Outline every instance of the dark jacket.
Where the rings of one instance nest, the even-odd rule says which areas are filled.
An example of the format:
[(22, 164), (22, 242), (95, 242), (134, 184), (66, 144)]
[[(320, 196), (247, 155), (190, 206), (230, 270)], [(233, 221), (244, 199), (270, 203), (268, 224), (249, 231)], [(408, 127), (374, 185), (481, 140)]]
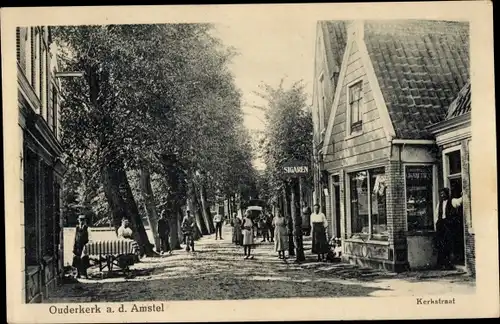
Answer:
[(158, 221), (158, 234), (160, 237), (164, 237), (168, 235), (170, 231), (169, 225), (168, 221), (164, 218), (160, 218)]
[(88, 226), (86, 225), (82, 225), (84, 226), (77, 225), (75, 231), (75, 239), (74, 243), (73, 252), (76, 255), (80, 256), (82, 252), (83, 248), (88, 242), (89, 241)]

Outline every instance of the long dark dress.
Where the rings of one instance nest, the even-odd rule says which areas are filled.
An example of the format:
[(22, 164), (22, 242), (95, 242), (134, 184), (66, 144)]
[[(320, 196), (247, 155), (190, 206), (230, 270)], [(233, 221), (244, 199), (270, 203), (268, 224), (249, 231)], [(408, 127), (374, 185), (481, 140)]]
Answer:
[(243, 239), (241, 227), (241, 218), (240, 220), (237, 216), (233, 221), (233, 233), (232, 242), (238, 245), (242, 245), (243, 241)]
[(326, 236), (326, 233), (324, 225), (322, 222), (313, 222), (312, 225), (312, 253), (317, 254), (323, 254), (328, 252), (329, 248)]

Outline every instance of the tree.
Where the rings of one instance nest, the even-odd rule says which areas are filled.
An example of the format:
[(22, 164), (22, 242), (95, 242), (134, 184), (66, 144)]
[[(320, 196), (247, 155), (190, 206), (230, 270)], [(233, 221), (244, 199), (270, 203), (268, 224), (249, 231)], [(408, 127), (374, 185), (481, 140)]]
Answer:
[(296, 251), (296, 261), (304, 261), (302, 238), (300, 204), (297, 204), (296, 197), (303, 197), (299, 192), (299, 184), (297, 179), (286, 179), (281, 168), (285, 162), (291, 160), (300, 160), (310, 165), (312, 153), (312, 134), (313, 128), (311, 115), (306, 102), (307, 98), (302, 81), (292, 84), (290, 88), (284, 88), (283, 79), (278, 88), (274, 88), (265, 84), (261, 86), (261, 90), (258, 94), (266, 101), (266, 105), (259, 108), (265, 112), (266, 124), (266, 129), (260, 146), (263, 158), (266, 165), (265, 176), (267, 183), (261, 186), (266, 196), (276, 200), (285, 192), (285, 201), (290, 200), (290, 212), (293, 223), (294, 243)]
[[(214, 229), (208, 212), (207, 199), (212, 199), (222, 192), (235, 193), (241, 180), (233, 177), (246, 177), (237, 171), (250, 173), (251, 153), (242, 138), (242, 116), (239, 92), (234, 84), (234, 78), (229, 71), (228, 64), (235, 53), (210, 34), (212, 26), (208, 24), (171, 24), (167, 25), (124, 25), (69, 27), (56, 28), (56, 40), (68, 50), (63, 54), (64, 69), (84, 72), (85, 78), (64, 80), (62, 121), (64, 146), (68, 154), (67, 163), (81, 168), (99, 180), (113, 215), (114, 227), (118, 227), (123, 216), (131, 219), (141, 246), (146, 253), (153, 254), (146, 234), (137, 202), (145, 204), (150, 225), (154, 227), (158, 210), (167, 206), (176, 219), (171, 219), (171, 229), (178, 228), (183, 207), (188, 197), (197, 220), (198, 232), (206, 234)], [(134, 195), (135, 182), (139, 181), (143, 193)], [(162, 192), (153, 189), (153, 177), (164, 184), (157, 186)], [(143, 177), (133, 177), (129, 171), (138, 171)], [(177, 231), (173, 230), (172, 240), (178, 242)]]

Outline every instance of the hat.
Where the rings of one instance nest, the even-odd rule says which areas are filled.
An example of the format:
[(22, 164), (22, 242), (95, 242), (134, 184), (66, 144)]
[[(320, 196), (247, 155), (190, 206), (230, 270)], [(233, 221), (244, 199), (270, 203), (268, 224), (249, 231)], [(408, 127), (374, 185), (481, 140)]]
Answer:
[(80, 215), (79, 214), (78, 219), (86, 219), (86, 216), (84, 215)]

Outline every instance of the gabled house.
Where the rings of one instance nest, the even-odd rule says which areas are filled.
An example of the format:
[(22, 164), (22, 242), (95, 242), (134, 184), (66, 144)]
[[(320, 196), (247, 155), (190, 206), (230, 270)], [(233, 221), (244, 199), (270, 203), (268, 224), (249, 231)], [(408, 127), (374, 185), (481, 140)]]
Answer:
[[(449, 107), (469, 78), (469, 27), (467, 23), (439, 21), (399, 21), (382, 20), (337, 22), (345, 27), (345, 46), (342, 41), (337, 47), (344, 48), (335, 86), (329, 86), (329, 100), (324, 103), (326, 113), (322, 113), (322, 91), (315, 91), (313, 111), (318, 111), (319, 123), (315, 122), (315, 144), (320, 144), (318, 164), (322, 174), (325, 210), (332, 221), (330, 232), (342, 238), (343, 258), (352, 263), (395, 271), (432, 267), (436, 258), (433, 240), (436, 220), (435, 207), (438, 202), (438, 189), (442, 184), (440, 155), (434, 137), (427, 127), (445, 119)], [(322, 78), (320, 71), (329, 69), (329, 61), (337, 61), (335, 57), (320, 62), (316, 61), (316, 82)], [(321, 113), (325, 116), (325, 131), (321, 130)], [(323, 22), (319, 25), (327, 25), (331, 22)], [(321, 39), (323, 32), (316, 37)]]
[(60, 142), (60, 82), (56, 76), (57, 68), (57, 49), (52, 41), (50, 27), (34, 26), (36, 27), (18, 27), (16, 31), (17, 55), (17, 78), (19, 123), (19, 134), (22, 145), (19, 152), (20, 180), (22, 190), (20, 226), (24, 238), (21, 251), (24, 255), (23, 261), (23, 276), (24, 280), (23, 291), (26, 303), (40, 302), (49, 295), (63, 273), (63, 219), (61, 212), (61, 192), (63, 175), (65, 167), (61, 161), (62, 149)]
[[(323, 169), (323, 156), (321, 152), (324, 142), (326, 130), (331, 111), (331, 107), (333, 103), (335, 90), (339, 80), (339, 75), (347, 41), (346, 24), (344, 21), (321, 21), (317, 23), (316, 35), (315, 62), (315, 77), (313, 85), (313, 134), (313, 172), (314, 178), (313, 203), (318, 202), (326, 215), (333, 215), (330, 210), (331, 206), (327, 201), (324, 189), (328, 188), (328, 182)], [(340, 236), (340, 232), (336, 233), (333, 231), (334, 227), (330, 226), (330, 235), (335, 237)], [(329, 219), (330, 223), (334, 222), (334, 219)]]

